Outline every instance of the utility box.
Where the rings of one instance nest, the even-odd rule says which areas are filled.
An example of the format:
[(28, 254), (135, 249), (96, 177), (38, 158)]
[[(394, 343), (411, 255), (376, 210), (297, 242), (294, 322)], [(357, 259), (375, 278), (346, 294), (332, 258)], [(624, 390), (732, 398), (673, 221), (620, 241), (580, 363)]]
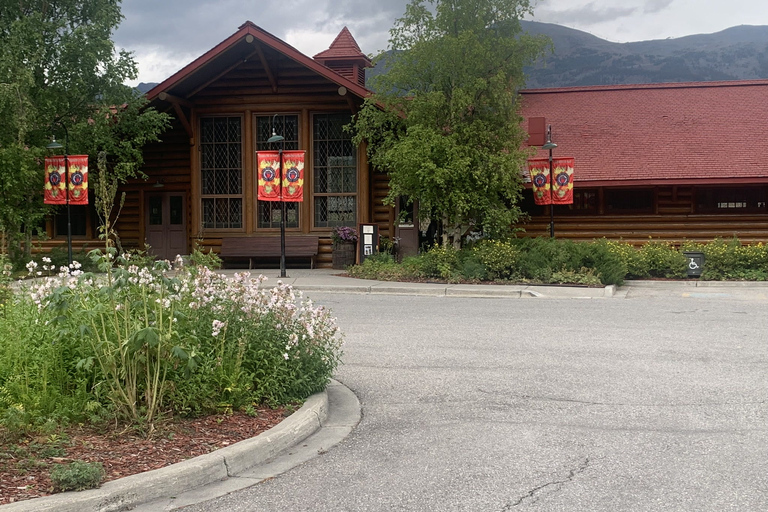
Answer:
[(686, 265), (687, 277), (701, 277), (704, 267), (705, 257), (704, 253), (700, 252), (684, 252), (684, 257), (685, 255), (687, 261)]
[(362, 264), (366, 258), (374, 254), (378, 253), (379, 243), (379, 232), (377, 224), (359, 224), (359, 237), (358, 248), (359, 254), (358, 256), (359, 264)]

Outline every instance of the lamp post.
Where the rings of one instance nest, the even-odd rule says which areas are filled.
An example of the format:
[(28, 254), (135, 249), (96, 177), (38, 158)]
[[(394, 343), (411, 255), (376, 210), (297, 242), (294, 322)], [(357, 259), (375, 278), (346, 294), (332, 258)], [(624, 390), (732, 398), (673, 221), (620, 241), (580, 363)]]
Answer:
[(554, 239), (554, 203), (552, 202), (553, 196), (554, 179), (553, 176), (553, 159), (552, 150), (557, 147), (556, 143), (552, 142), (551, 131), (552, 130), (551, 125), (548, 125), (547, 134), (547, 142), (541, 148), (549, 151), (549, 173), (550, 213), (550, 237)]
[(53, 138), (51, 143), (45, 146), (48, 149), (60, 149), (64, 146), (65, 172), (65, 194), (67, 217), (67, 237), (68, 259), (68, 265), (71, 267), (73, 261), (72, 248), (71, 223), (71, 213), (69, 193), (70, 180), (69, 179), (69, 162), (68, 139), (68, 133), (65, 126), (61, 125), (64, 130), (65, 136), (65, 144), (63, 146)]
[(274, 128), (274, 121), (277, 115), (276, 113), (273, 119), (272, 126), (273, 130), (272, 135), (267, 141), (269, 143), (281, 142), (280, 146), (278, 150), (280, 170), (280, 202), (281, 218), (280, 222), (281, 244), (280, 269), (280, 278), (286, 278), (285, 255), (285, 217), (286, 215), (285, 204), (282, 193), (282, 185), (284, 169), (283, 157), (284, 141), (284, 137), (281, 135), (277, 135)]

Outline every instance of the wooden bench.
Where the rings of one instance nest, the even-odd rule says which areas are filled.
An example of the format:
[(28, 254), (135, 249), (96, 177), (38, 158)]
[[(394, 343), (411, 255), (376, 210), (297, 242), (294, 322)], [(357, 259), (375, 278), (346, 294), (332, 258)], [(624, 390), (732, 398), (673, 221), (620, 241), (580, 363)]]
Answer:
[[(219, 255), (223, 258), (249, 258), (249, 269), (252, 268), (254, 258), (281, 258), (281, 237), (229, 237), (223, 238)], [(310, 258), (310, 268), (314, 268), (315, 257), (318, 255), (319, 236), (293, 236), (285, 238), (285, 258)]]

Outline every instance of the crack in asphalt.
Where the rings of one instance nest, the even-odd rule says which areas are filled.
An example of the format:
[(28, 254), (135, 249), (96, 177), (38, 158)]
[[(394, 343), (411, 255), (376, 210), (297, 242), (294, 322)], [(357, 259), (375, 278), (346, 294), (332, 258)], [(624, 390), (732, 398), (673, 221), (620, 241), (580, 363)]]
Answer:
[(501, 510), (501, 512), (509, 511), (522, 504), (526, 500), (530, 499), (530, 503), (535, 503), (539, 500), (535, 495), (548, 487), (557, 486), (557, 491), (564, 485), (573, 481), (576, 476), (584, 472), (588, 467), (590, 463), (589, 457), (586, 457), (578, 467), (571, 469), (567, 477), (564, 479), (545, 483), (534, 488), (519, 498), (515, 502), (511, 502), (505, 505)]
[[(766, 405), (768, 400), (746, 401), (704, 402), (686, 402), (662, 404), (656, 404), (624, 402), (600, 402), (575, 399), (564, 397), (542, 396), (519, 394), (508, 394), (497, 392), (493, 392), (478, 388), (477, 391), (486, 395), (514, 398), (530, 401), (565, 403), (571, 403), (594, 406), (608, 406), (648, 408), (665, 408), (715, 406), (734, 406), (757, 405)], [(502, 404), (512, 405), (506, 402), (499, 402)]]

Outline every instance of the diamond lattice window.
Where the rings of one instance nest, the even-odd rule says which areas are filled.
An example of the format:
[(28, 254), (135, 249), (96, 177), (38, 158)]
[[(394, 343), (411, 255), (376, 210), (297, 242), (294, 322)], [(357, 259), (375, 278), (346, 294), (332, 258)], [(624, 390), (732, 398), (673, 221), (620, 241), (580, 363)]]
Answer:
[(344, 126), (350, 122), (350, 116), (346, 114), (316, 114), (313, 118), (313, 167), (314, 227), (355, 226), (357, 222), (357, 166), (356, 149), (351, 140), (351, 135), (343, 130)]
[[(299, 150), (299, 121), (297, 115), (277, 115), (275, 116), (258, 116), (256, 123), (256, 141), (257, 151), (277, 150), (281, 147), (285, 150)], [(258, 219), (257, 224), (259, 228), (280, 228), (281, 210), (280, 202), (272, 201), (258, 201)], [(286, 227), (296, 229), (299, 225), (299, 202), (285, 202), (286, 214)], [(283, 142), (271, 143), (266, 142), (274, 134), (282, 135), (285, 139)]]
[(240, 117), (209, 117), (201, 119), (201, 182), (202, 204), (202, 224), (204, 228), (219, 229), (240, 229), (243, 225), (242, 146), (242, 122)]

